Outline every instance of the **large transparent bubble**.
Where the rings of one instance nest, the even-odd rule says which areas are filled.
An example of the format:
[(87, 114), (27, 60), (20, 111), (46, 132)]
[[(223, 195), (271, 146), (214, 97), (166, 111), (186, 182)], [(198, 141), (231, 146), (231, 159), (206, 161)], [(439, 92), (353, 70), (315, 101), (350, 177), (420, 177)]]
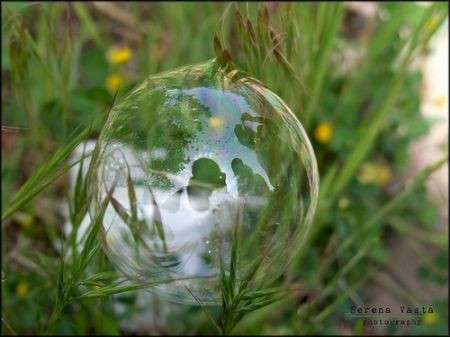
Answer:
[(103, 220), (103, 239), (106, 252), (111, 261), (122, 273), (135, 282), (154, 282), (160, 285), (150, 289), (176, 302), (212, 304), (220, 303), (221, 294), (220, 267), (228, 274), (233, 241), (238, 242), (238, 261), (237, 280), (244, 275), (254, 260), (262, 256), (266, 278), (273, 279), (280, 276), (310, 227), (318, 192), (318, 175), (314, 153), (306, 134), (298, 120), (282, 100), (256, 80), (244, 76), (236, 70), (228, 71), (221, 68), (213, 60), (202, 64), (186, 67), (150, 77), (112, 109), (99, 140), (100, 154), (96, 178), (92, 185), (97, 206), (112, 190), (112, 198)]

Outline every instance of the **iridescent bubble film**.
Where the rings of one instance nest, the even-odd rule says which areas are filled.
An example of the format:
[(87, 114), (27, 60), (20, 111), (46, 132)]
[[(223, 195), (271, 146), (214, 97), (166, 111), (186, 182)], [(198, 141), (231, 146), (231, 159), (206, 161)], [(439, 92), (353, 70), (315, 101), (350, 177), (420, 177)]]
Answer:
[(235, 70), (227, 71), (213, 61), (198, 65), (190, 66), (150, 77), (112, 109), (99, 140), (100, 154), (97, 175), (92, 185), (97, 206), (111, 190), (112, 197), (103, 220), (103, 239), (106, 252), (111, 261), (122, 273), (135, 282), (153, 282), (161, 284), (151, 289), (175, 302), (211, 304), (220, 303), (220, 267), (227, 274), (233, 242), (239, 242), (237, 279), (241, 277), (256, 258), (263, 256), (268, 278), (276, 278), (281, 274), (310, 226), (318, 195), (318, 175), (315, 157), (307, 136), (300, 123), (282, 100), (256, 80), (244, 76)]

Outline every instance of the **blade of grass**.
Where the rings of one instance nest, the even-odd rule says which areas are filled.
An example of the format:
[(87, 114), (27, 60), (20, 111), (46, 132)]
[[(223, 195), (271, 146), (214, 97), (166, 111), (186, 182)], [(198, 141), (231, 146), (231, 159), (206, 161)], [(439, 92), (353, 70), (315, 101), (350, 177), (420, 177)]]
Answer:
[(79, 144), (87, 138), (91, 131), (91, 127), (87, 127), (77, 135), (67, 144), (59, 149), (46, 163), (42, 164), (39, 168), (27, 181), (19, 190), (14, 197), (11, 203), (2, 214), (2, 222), (24, 206), (58, 178), (69, 170), (75, 163), (68, 165), (64, 165), (65, 161)]
[(334, 253), (330, 255), (321, 262), (320, 270), (327, 270), (335, 259), (341, 256), (353, 243), (360, 242), (373, 231), (375, 226), (379, 226), (388, 213), (392, 212), (395, 208), (400, 207), (405, 200), (407, 198), (418, 188), (424, 184), (430, 176), (444, 164), (449, 159), (446, 157), (427, 167), (418, 174), (411, 183), (404, 188), (401, 192), (376, 213), (366, 222), (341, 243)]
[[(305, 111), (303, 120), (306, 129), (309, 129), (312, 114), (317, 107), (318, 102), (322, 94), (326, 76), (330, 63), (331, 57), (330, 59), (336, 37), (341, 26), (341, 21), (344, 13), (342, 4), (336, 3), (319, 3), (319, 9), (320, 17), (324, 18), (323, 20), (319, 20), (319, 27), (317, 36), (324, 40), (320, 44), (320, 49), (315, 56), (316, 60), (310, 60), (315, 66), (315, 73), (312, 82), (309, 87), (311, 88), (310, 96)], [(325, 20), (325, 18), (330, 16), (331, 13), (332, 19)], [(319, 34), (322, 30), (323, 37)]]
[(404, 188), (402, 192), (395, 197), (371, 217), (368, 222), (367, 222), (356, 231), (343, 242), (332, 256), (335, 257), (339, 256), (353, 243), (362, 237), (366, 235), (368, 231), (372, 230), (374, 226), (379, 225), (386, 215), (391, 212), (396, 208), (402, 205), (406, 198), (412, 194), (419, 187), (424, 185), (428, 178), (444, 164), (448, 161), (448, 156), (445, 157), (424, 169), (415, 177), (413, 181)]
[(195, 300), (198, 304), (202, 310), (213, 324), (219, 333), (220, 331), (221, 333), (221, 329), (214, 318), (212, 316), (210, 312), (206, 309), (201, 301), (186, 285), (185, 287), (186, 289)]
[[(400, 93), (407, 70), (412, 58), (417, 50), (422, 49), (427, 43), (430, 37), (421, 40), (420, 38), (424, 31), (427, 23), (438, 8), (436, 4), (432, 4), (423, 15), (421, 23), (416, 26), (406, 50), (405, 55), (389, 86), (390, 86), (389, 94), (378, 108), (377, 106), (365, 126), (360, 130), (360, 134), (364, 135), (360, 140), (344, 164), (336, 178), (333, 190), (331, 192), (329, 198), (333, 201), (337, 196), (347, 185), (362, 162), (367, 156), (373, 147), (376, 140), (385, 122), (388, 115), (391, 111)], [(414, 41), (420, 41), (420, 44), (414, 44)]]
[(349, 297), (349, 294), (357, 290), (363, 283), (369, 279), (371, 275), (364, 275), (359, 281), (351, 283), (351, 286), (344, 288), (342, 293), (331, 303), (321, 310), (318, 314), (314, 316), (312, 320), (313, 324), (318, 325), (322, 323), (326, 319), (335, 312), (338, 307)]
[(80, 22), (83, 27), (89, 34), (98, 46), (105, 48), (106, 46), (95, 23), (90, 14), (84, 3), (78, 2), (73, 2), (72, 5), (78, 18), (79, 18)]

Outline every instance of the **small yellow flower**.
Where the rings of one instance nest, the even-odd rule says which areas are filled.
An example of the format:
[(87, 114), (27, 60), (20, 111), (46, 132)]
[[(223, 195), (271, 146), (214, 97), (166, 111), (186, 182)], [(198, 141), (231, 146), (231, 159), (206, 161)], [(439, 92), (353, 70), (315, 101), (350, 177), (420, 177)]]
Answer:
[(437, 15), (432, 15), (429, 20), (428, 20), (426, 24), (426, 28), (429, 32), (430, 31), (434, 30), (437, 26), (439, 22), (437, 17), (435, 16)]
[(223, 126), (224, 122), (224, 119), (221, 117), (214, 116), (209, 118), (209, 123), (211, 127), (215, 129), (219, 129)]
[(365, 184), (375, 184), (381, 186), (386, 185), (392, 178), (392, 172), (389, 166), (383, 164), (379, 164), (370, 162), (362, 165), (357, 177), (360, 183)]
[(125, 82), (125, 78), (120, 74), (119, 73), (115, 73), (107, 76), (105, 83), (106, 87), (112, 92), (116, 92), (119, 87)]
[(349, 199), (345, 197), (341, 197), (338, 202), (338, 207), (342, 210), (344, 210), (348, 208), (350, 204), (350, 203)]
[(132, 50), (129, 47), (125, 46), (121, 46), (119, 47), (111, 47), (108, 52), (107, 56), (109, 63), (114, 64), (121, 64), (127, 61), (132, 58), (133, 54)]
[(374, 164), (372, 163), (367, 163), (363, 164), (359, 172), (357, 177), (360, 183), (363, 184), (369, 184), (374, 182), (376, 178), (376, 168)]
[(333, 128), (330, 122), (321, 122), (317, 127), (314, 134), (317, 141), (321, 143), (328, 143), (330, 142), (333, 135)]
[(434, 313), (425, 313), (422, 319), (423, 319), (423, 322), (428, 325), (432, 325), (436, 323), (438, 319), (438, 314), (433, 312)]
[(34, 221), (33, 217), (30, 215), (26, 213), (17, 213), (16, 216), (17, 219), (20, 224), (23, 228), (28, 229), (33, 225)]
[(378, 167), (376, 183), (378, 183), (378, 185), (383, 186), (385, 185), (391, 180), (392, 176), (392, 172), (389, 166), (385, 165), (381, 165)]
[(448, 101), (448, 100), (447, 96), (442, 95), (437, 97), (436, 97), (432, 102), (433, 105), (438, 108), (442, 108), (446, 106)]
[(25, 281), (20, 281), (17, 286), (16, 288), (16, 292), (17, 296), (23, 298), (27, 295), (29, 291), (29, 287), (27, 282)]

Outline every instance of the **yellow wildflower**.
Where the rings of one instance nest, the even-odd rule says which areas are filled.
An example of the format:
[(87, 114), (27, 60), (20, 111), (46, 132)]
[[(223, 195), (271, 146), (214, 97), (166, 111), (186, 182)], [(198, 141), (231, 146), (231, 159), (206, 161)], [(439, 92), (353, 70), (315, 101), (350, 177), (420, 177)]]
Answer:
[(106, 87), (112, 92), (116, 92), (119, 87), (125, 82), (125, 78), (120, 74), (119, 73), (115, 73), (107, 76), (105, 83)]
[(118, 47), (114, 47), (110, 48), (107, 55), (108, 59), (108, 61), (112, 64), (121, 64), (127, 61), (132, 58), (133, 54), (132, 50), (129, 47), (125, 46), (122, 46)]
[(428, 20), (426, 24), (426, 28), (428, 31), (432, 31), (436, 28), (439, 23), (438, 18), (437, 19), (436, 15), (432, 15), (434, 16), (431, 16), (429, 20)]
[(34, 221), (33, 217), (30, 215), (26, 213), (17, 213), (16, 216), (17, 219), (23, 228), (27, 229), (31, 227)]
[(432, 101), (432, 102), (434, 106), (438, 108), (442, 108), (446, 106), (448, 101), (447, 96), (442, 95), (437, 97)]
[(333, 128), (330, 122), (321, 122), (317, 127), (314, 134), (317, 141), (321, 143), (328, 143), (330, 142), (333, 135)]
[(214, 116), (209, 118), (209, 123), (211, 127), (215, 129), (219, 129), (223, 126), (224, 122), (224, 119), (222, 117)]
[(386, 185), (391, 179), (392, 177), (392, 172), (389, 166), (385, 165), (381, 165), (378, 167), (377, 176), (376, 183), (377, 183), (382, 186)]
[(18, 297), (24, 298), (28, 294), (29, 288), (28, 283), (25, 281), (20, 281), (17, 286), (16, 289), (16, 293)]
[(423, 319), (423, 322), (428, 325), (432, 325), (437, 322), (438, 318), (438, 314), (433, 312), (434, 313), (425, 313), (422, 319)]
[(338, 202), (338, 207), (342, 210), (344, 210), (348, 208), (350, 204), (350, 203), (349, 199), (345, 197), (341, 197)]
[(365, 184), (369, 184), (374, 182), (376, 178), (376, 168), (374, 164), (370, 163), (367, 163), (363, 164), (359, 172), (357, 177), (360, 183)]
[(392, 172), (389, 166), (384, 164), (380, 164), (374, 163), (369, 162), (362, 165), (357, 177), (360, 183), (365, 184), (375, 184), (380, 186), (384, 186), (391, 180), (392, 176)]

